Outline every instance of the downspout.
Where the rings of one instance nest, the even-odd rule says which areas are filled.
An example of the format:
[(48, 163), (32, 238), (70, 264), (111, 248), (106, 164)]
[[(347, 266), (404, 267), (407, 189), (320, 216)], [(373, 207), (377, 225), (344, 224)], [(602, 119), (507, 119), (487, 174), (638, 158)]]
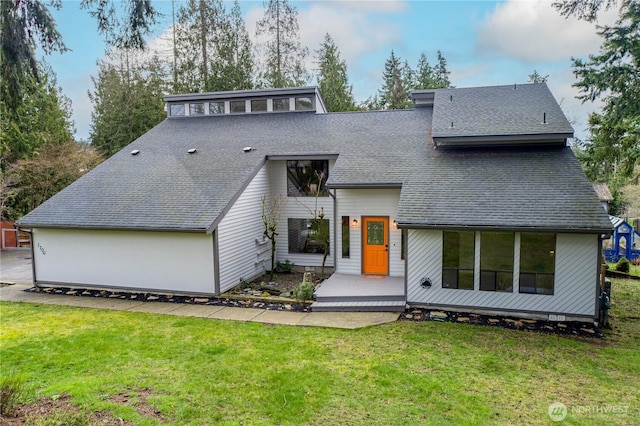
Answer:
[(334, 235), (333, 239), (334, 245), (333, 255), (334, 259), (334, 265), (333, 270), (335, 274), (337, 267), (337, 248), (336, 250), (337, 244), (337, 217), (337, 199), (335, 193), (335, 188), (333, 194), (330, 189), (328, 192), (333, 199), (333, 205), (334, 203), (333, 209), (334, 215), (333, 213), (334, 219), (333, 217), (334, 225)]
[(603, 239), (603, 235), (601, 233), (598, 237), (598, 261), (596, 267), (596, 272), (595, 301), (594, 320), (599, 322), (600, 310), (600, 292), (603, 287), (605, 270), (602, 266), (603, 262), (602, 243)]

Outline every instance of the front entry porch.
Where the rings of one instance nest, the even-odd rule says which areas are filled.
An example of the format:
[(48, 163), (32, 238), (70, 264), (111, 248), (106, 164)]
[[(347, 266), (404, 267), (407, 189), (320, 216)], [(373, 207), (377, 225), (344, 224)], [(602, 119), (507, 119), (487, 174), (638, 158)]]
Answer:
[(334, 273), (317, 287), (315, 291), (316, 301), (311, 306), (312, 311), (390, 311), (399, 312), (405, 310), (406, 302), (404, 277), (375, 276), (371, 275), (351, 275)]

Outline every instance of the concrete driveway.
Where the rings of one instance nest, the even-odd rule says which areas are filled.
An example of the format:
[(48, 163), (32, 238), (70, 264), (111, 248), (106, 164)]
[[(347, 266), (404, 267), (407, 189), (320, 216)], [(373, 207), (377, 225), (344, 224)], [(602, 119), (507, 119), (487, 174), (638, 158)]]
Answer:
[(32, 284), (32, 272), (31, 249), (10, 249), (0, 251), (0, 281), (21, 284)]

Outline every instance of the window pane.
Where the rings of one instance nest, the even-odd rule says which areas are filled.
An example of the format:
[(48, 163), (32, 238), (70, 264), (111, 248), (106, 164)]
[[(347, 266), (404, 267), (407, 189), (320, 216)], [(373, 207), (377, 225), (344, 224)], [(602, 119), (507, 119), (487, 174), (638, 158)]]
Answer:
[[(315, 223), (308, 219), (288, 218), (288, 225), (289, 253), (309, 253), (324, 254), (325, 242), (328, 244), (329, 240), (329, 219), (322, 219)], [(327, 253), (329, 248), (327, 244)]]
[(267, 101), (266, 99), (264, 100), (252, 100), (251, 103), (251, 111), (254, 112), (258, 112), (267, 111)]
[(349, 216), (342, 216), (342, 258), (350, 258), (350, 231)]
[(482, 270), (480, 277), (480, 290), (487, 291), (495, 291), (496, 287), (496, 273), (493, 271), (486, 271)]
[(443, 285), (442, 283), (443, 288), (458, 288), (458, 271), (455, 269), (443, 269)]
[(328, 196), (328, 192), (325, 185), (328, 178), (329, 171), (328, 160), (287, 160), (287, 175), (288, 179), (287, 184), (288, 192), (288, 196), (302, 197), (307, 196)]
[(481, 282), (480, 289), (487, 291), (498, 291), (513, 292), (513, 265), (515, 233), (487, 232), (482, 232), (481, 237), (480, 261), (481, 275)]
[(184, 116), (185, 114), (185, 109), (184, 104), (171, 104), (170, 107), (170, 115), (173, 116)]
[(474, 289), (474, 276), (475, 236), (474, 232), (443, 231), (443, 287), (447, 288)]
[(219, 101), (221, 102), (210, 102), (209, 105), (209, 114), (214, 115), (220, 114), (224, 114), (225, 112), (225, 105), (224, 101)]
[(192, 115), (204, 115), (204, 103), (190, 103), (189, 106), (189, 114)]
[(279, 99), (273, 99), (273, 110), (276, 111), (289, 111), (289, 98), (283, 98)]
[(556, 234), (532, 233), (521, 233), (520, 258), (520, 293), (547, 294), (553, 295), (554, 289), (555, 255)]
[(367, 221), (367, 245), (384, 245), (384, 222), (380, 221)]
[(246, 105), (244, 100), (240, 101), (230, 101), (230, 112), (233, 113), (242, 113), (246, 112)]
[(310, 97), (297, 97), (295, 100), (295, 110), (311, 110), (313, 109), (313, 105), (312, 100)]

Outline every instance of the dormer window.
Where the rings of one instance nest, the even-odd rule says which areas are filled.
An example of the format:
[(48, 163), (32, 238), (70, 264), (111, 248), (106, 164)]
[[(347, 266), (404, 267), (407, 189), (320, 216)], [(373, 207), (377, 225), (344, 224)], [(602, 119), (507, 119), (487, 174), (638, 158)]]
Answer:
[(169, 117), (214, 116), (221, 115), (256, 114), (294, 112), (323, 114), (327, 112), (323, 101), (316, 87), (301, 87), (297, 88), (262, 89), (219, 92), (168, 95), (163, 98), (167, 104), (167, 112)]
[(238, 101), (230, 101), (230, 112), (233, 113), (245, 113), (246, 111), (246, 103), (243, 99)]
[(223, 101), (218, 101), (214, 102), (209, 102), (209, 114), (212, 115), (224, 114), (225, 112), (225, 102)]
[(190, 103), (189, 106), (189, 115), (192, 116), (204, 115), (204, 105), (203, 101), (198, 103)]
[(183, 116), (185, 115), (185, 111), (184, 104), (171, 104), (170, 107), (170, 111), (169, 109), (170, 116)]
[(313, 108), (313, 102), (311, 98), (312, 97), (296, 97), (295, 102), (295, 110), (298, 111), (312, 110)]
[(251, 100), (251, 112), (266, 112), (267, 110), (267, 100), (265, 99), (260, 99), (258, 100)]
[(278, 99), (273, 99), (273, 111), (288, 111), (290, 110), (289, 103), (289, 98), (280, 98)]

